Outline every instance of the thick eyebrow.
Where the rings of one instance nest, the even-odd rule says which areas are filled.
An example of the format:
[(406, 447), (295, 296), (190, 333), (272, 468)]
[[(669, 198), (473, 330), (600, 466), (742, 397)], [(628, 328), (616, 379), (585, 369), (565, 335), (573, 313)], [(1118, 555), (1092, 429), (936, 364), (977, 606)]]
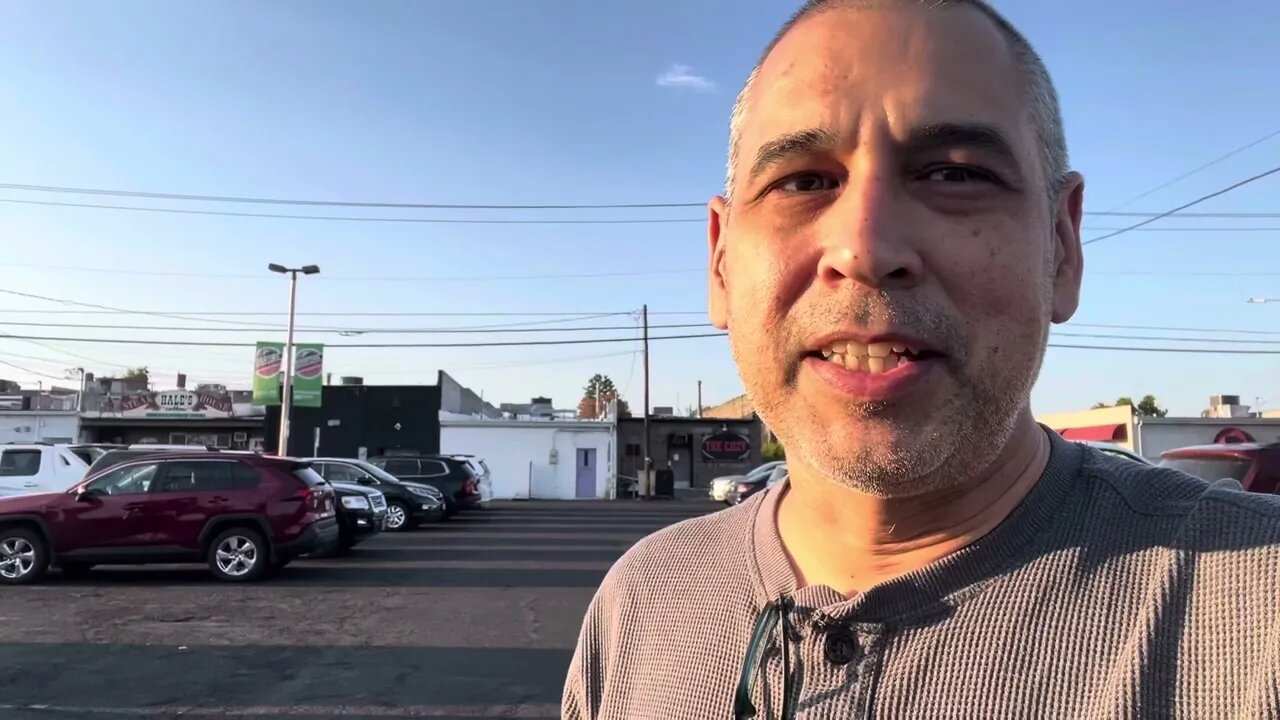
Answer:
[(810, 128), (787, 133), (763, 143), (757, 151), (748, 176), (755, 177), (788, 158), (800, 155), (807, 155), (829, 150), (837, 145), (838, 138), (832, 130), (821, 128)]
[(986, 151), (994, 154), (1015, 168), (1021, 167), (1011, 144), (1000, 130), (992, 126), (979, 124), (940, 123), (923, 126), (913, 131), (904, 145), (904, 149), (908, 154), (951, 149), (967, 148)]

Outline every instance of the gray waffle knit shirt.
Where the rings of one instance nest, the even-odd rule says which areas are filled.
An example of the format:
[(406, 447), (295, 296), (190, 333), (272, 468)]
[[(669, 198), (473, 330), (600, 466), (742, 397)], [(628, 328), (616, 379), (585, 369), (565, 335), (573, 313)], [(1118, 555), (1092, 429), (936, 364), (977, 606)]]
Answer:
[[(636, 545), (610, 570), (588, 611), (564, 692), (563, 717), (621, 720), (725, 720), (733, 717), (733, 696), (757, 614), (766, 603), (784, 594), (792, 599), (790, 658), (799, 720), (865, 718), (1280, 718), (1280, 497), (1246, 494), (1228, 482), (1212, 485), (1182, 474), (1108, 456), (1052, 435), (1052, 453), (1044, 475), (1012, 515), (979, 542), (922, 570), (880, 585), (851, 600), (822, 585), (799, 589), (774, 523), (778, 490), (762, 493), (740, 506), (666, 528)], [(761, 719), (782, 717), (781, 632), (773, 632), (752, 693)]]

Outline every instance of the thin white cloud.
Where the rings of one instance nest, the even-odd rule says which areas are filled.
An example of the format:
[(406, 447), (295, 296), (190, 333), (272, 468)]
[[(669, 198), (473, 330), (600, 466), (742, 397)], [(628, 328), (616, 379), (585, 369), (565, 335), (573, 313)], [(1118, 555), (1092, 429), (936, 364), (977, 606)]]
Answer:
[(715, 89), (715, 84), (705, 77), (693, 73), (691, 66), (679, 64), (673, 64), (668, 70), (656, 78), (656, 85), (664, 87), (682, 88), (700, 91), (711, 91)]

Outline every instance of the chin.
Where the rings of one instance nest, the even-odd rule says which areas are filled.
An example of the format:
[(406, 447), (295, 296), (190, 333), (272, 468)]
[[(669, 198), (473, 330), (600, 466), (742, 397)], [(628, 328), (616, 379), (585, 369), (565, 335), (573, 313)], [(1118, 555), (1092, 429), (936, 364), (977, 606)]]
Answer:
[(886, 499), (908, 497), (948, 488), (963, 482), (965, 474), (941, 472), (957, 452), (958, 433), (934, 422), (897, 420), (886, 414), (853, 418), (847, 417), (813, 428), (805, 435), (818, 441), (796, 442), (794, 457), (830, 481), (863, 494)]

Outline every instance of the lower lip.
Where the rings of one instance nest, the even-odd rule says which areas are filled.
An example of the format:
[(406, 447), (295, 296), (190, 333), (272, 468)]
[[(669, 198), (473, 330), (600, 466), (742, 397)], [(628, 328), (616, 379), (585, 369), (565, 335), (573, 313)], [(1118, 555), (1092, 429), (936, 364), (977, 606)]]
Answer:
[(879, 373), (851, 370), (835, 363), (814, 357), (807, 357), (803, 363), (823, 381), (841, 394), (864, 402), (879, 402), (890, 401), (908, 393), (923, 382), (931, 372), (938, 360), (926, 359), (904, 363), (891, 370)]

